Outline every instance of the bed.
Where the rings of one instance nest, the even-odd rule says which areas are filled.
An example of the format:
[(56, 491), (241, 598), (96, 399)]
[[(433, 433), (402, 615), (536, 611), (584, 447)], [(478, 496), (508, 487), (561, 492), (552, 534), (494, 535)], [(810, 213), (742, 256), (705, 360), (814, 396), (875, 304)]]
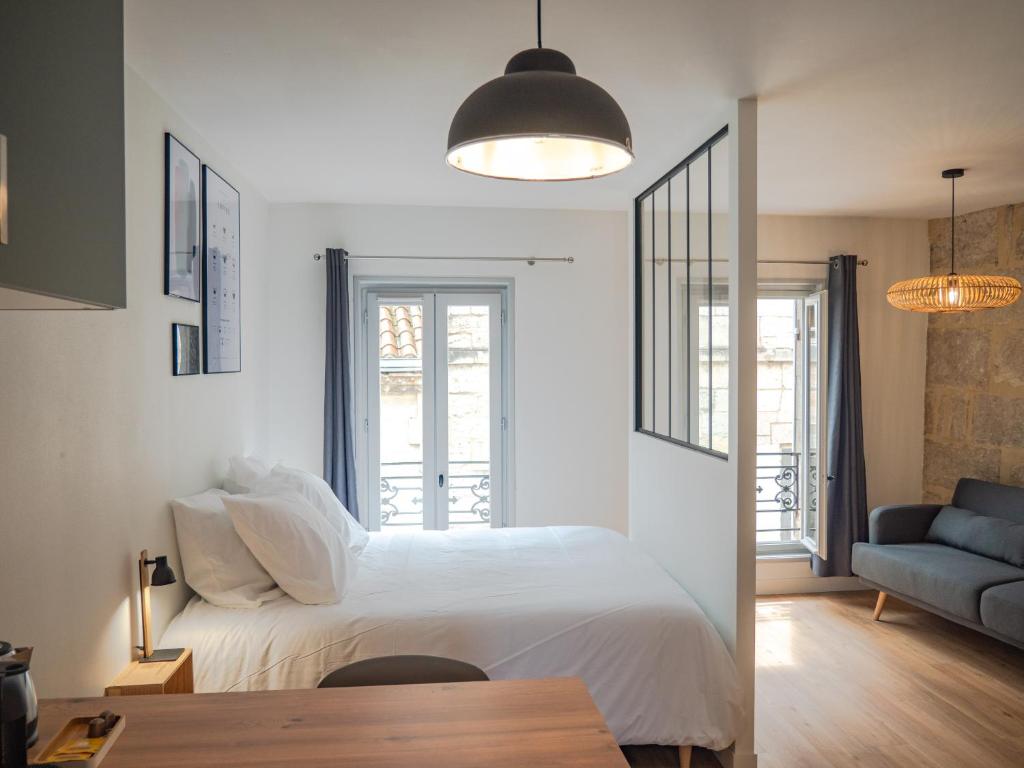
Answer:
[(581, 676), (620, 744), (698, 745), (721, 750), (734, 741), (740, 699), (735, 666), (720, 636), (690, 596), (650, 557), (620, 534), (595, 527), (548, 527), (374, 534), (360, 558), (358, 574), (341, 603), (323, 606), (304, 605), (284, 596), (253, 610), (219, 608), (195, 597), (168, 626), (161, 647), (193, 647), (196, 686), (198, 692), (241, 691), (314, 687), (328, 672), (354, 661), (388, 654), (430, 654), (466, 660), (484, 669), (492, 679)]

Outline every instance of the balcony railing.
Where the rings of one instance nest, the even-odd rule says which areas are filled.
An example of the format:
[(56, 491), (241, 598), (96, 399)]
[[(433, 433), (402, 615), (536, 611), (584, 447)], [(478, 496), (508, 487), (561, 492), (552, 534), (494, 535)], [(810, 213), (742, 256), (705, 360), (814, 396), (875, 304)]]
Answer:
[[(422, 464), (418, 462), (381, 462), (380, 494), (381, 528), (423, 527), (424, 482)], [(491, 511), (489, 461), (453, 461), (448, 464), (450, 473), (447, 478), (448, 502), (448, 527), (490, 526)]]
[(758, 452), (756, 470), (756, 521), (757, 543), (762, 544), (784, 544), (799, 541), (801, 537), (800, 454), (793, 452)]

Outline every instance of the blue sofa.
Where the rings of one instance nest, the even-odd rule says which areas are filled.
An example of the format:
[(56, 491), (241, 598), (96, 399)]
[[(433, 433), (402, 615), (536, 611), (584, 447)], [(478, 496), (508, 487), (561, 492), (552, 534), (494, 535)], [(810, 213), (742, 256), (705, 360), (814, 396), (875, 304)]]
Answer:
[(951, 505), (923, 504), (888, 506), (875, 509), (869, 517), (869, 543), (854, 544), (851, 567), (866, 586), (879, 590), (874, 619), (879, 620), (888, 594), (1015, 646), (1024, 649), (1024, 489), (966, 478), (959, 480)]

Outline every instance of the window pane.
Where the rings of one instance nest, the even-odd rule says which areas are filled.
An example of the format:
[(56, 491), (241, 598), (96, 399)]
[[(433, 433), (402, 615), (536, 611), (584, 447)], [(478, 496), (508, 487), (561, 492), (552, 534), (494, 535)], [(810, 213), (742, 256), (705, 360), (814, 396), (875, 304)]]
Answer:
[(668, 186), (663, 184), (652, 195), (654, 208), (652, 227), (654, 274), (652, 287), (654, 316), (653, 349), (653, 397), (654, 431), (660, 434), (669, 434), (670, 408), (669, 385), (671, 366), (671, 331), (669, 301), (670, 284), (668, 278), (669, 266), (668, 211)]
[(448, 446), (448, 528), (489, 527), (491, 507), (490, 482), (491, 409), (490, 308), (486, 306), (457, 305), (448, 307), (446, 315), (447, 338)]
[(756, 501), (757, 544), (784, 544), (798, 542), (800, 537), (801, 486), (797, 399), (798, 351), (796, 328), (800, 318), (801, 299), (793, 298), (759, 298), (757, 302), (757, 489)]
[(818, 488), (820, 484), (819, 456), (822, 450), (819, 444), (820, 424), (820, 394), (819, 387), (821, 362), (819, 331), (821, 326), (820, 305), (809, 299), (805, 306), (806, 366), (806, 421), (807, 425), (806, 448), (808, 478), (808, 487), (805, 522), (806, 534), (811, 541), (817, 542)]
[(711, 431), (710, 448), (723, 453), (728, 453), (729, 443), (729, 262), (730, 247), (728, 235), (729, 175), (728, 142), (720, 141), (709, 150), (711, 184), (709, 192), (710, 230), (709, 236), (713, 275), (712, 285), (711, 334)]
[(707, 193), (709, 180), (708, 155), (704, 154), (690, 165), (689, 180), (690, 293), (691, 299), (690, 319), (691, 359), (691, 409), (690, 442), (703, 447), (711, 447), (711, 373), (712, 359), (711, 336), (711, 284), (712, 274), (710, 269), (708, 231), (709, 218)]
[(689, 367), (688, 358), (689, 346), (687, 317), (688, 309), (687, 270), (687, 173), (685, 169), (669, 181), (670, 199), (670, 241), (672, 258), (668, 272), (670, 303), (670, 320), (669, 325), (671, 362), (669, 387), (671, 400), (671, 407), (669, 436), (681, 440), (688, 440), (689, 406)]
[(634, 224), (640, 227), (641, 237), (641, 258), (640, 265), (641, 275), (636, 278), (641, 280), (642, 288), (642, 305), (643, 311), (641, 328), (642, 338), (641, 359), (642, 363), (641, 374), (642, 379), (640, 391), (635, 394), (642, 400), (641, 428), (653, 432), (654, 419), (653, 414), (653, 339), (654, 331), (653, 274), (654, 268), (651, 212), (653, 208), (652, 200), (649, 196), (643, 200), (640, 207), (640, 221)]
[(422, 420), (423, 392), (422, 338), (423, 318), (422, 303), (403, 302), (379, 305), (380, 427), (380, 501), (382, 530), (402, 528), (423, 528), (423, 425)]

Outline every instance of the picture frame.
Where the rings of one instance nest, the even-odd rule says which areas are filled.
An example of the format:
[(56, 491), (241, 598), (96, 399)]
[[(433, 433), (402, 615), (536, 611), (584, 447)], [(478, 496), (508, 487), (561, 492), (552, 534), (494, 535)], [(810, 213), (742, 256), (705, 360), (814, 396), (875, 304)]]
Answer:
[(164, 294), (196, 302), (201, 300), (201, 164), (200, 159), (170, 133), (165, 131)]
[(172, 323), (172, 375), (179, 376), (196, 375), (200, 373), (200, 339), (199, 326), (179, 323)]
[(240, 196), (238, 190), (207, 165), (203, 165), (202, 207), (203, 215), (203, 356), (205, 373), (229, 373), (241, 371)]

